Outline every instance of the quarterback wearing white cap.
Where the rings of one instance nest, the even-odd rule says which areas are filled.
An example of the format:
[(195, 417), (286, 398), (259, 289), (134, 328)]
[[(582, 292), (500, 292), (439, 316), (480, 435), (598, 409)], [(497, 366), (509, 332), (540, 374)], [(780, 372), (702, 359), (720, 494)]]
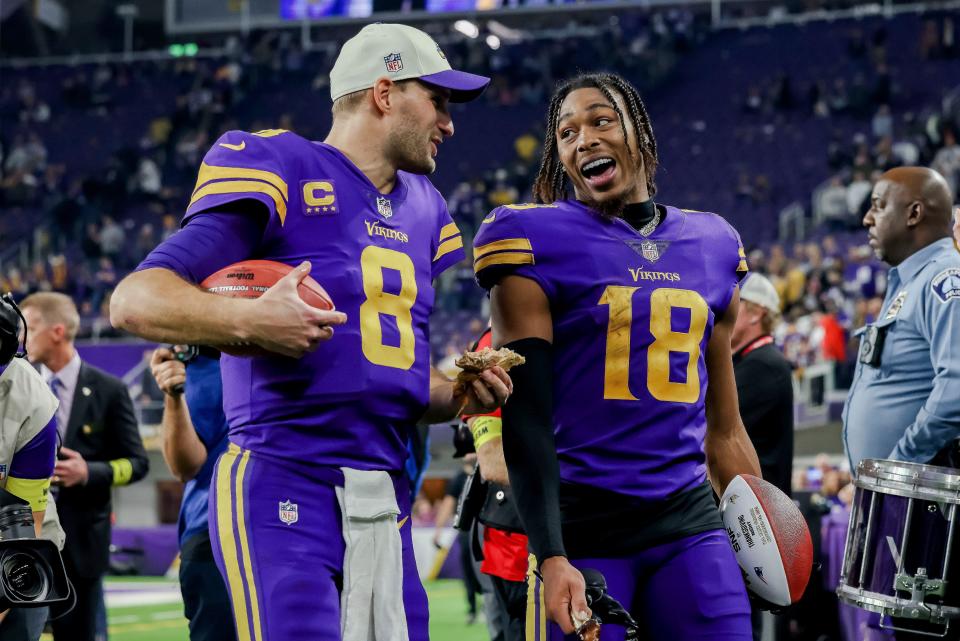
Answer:
[[(455, 131), (447, 103), (477, 98), (490, 80), (452, 69), (439, 46), (426, 34), (404, 25), (374, 24), (346, 42), (330, 74), (333, 126), (324, 142), (306, 140), (290, 131), (226, 132), (206, 154), (180, 232), (165, 240), (116, 290), (110, 313), (114, 324), (151, 340), (177, 344), (227, 345), (238, 342), (254, 343), (274, 355), (242, 359), (225, 353), (221, 360), (224, 411), (230, 444), (212, 472), (210, 500), (211, 551), (226, 582), (239, 641), (340, 640), (425, 641), (428, 636), (427, 598), (416, 571), (410, 523), (410, 488), (404, 472), (410, 428), (418, 422), (444, 422), (460, 412), (484, 414), (505, 403), (512, 383), (501, 367), (488, 368), (471, 388), (454, 393), (453, 383), (430, 368), (429, 316), (435, 298), (433, 280), (464, 257), (462, 236), (430, 179), (440, 144)], [(251, 258), (279, 261), (296, 268), (256, 299), (244, 300), (213, 295), (195, 286), (215, 271)], [(311, 272), (336, 302), (336, 311), (315, 309), (299, 299), (298, 284)]]

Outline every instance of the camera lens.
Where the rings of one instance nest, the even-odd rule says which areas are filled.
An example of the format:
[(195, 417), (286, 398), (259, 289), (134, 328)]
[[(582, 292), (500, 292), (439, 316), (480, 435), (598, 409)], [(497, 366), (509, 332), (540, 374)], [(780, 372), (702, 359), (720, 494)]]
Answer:
[(49, 589), (47, 574), (43, 570), (45, 562), (31, 554), (21, 551), (11, 552), (3, 556), (0, 566), (0, 580), (3, 584), (4, 590), (11, 596), (21, 601), (33, 601), (45, 598)]

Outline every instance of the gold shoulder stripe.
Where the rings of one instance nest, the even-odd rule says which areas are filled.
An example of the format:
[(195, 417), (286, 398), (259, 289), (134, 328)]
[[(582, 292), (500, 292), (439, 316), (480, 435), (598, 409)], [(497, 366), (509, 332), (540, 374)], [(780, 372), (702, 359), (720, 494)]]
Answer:
[(525, 238), (511, 238), (497, 241), (474, 247), (474, 255), (476, 259), (496, 251), (515, 250), (520, 250), (533, 251), (529, 239)]
[(474, 268), (476, 274), (488, 267), (495, 265), (514, 265), (535, 264), (534, 254), (518, 252), (503, 252), (481, 258), (475, 261)]
[(741, 246), (739, 247), (738, 248), (738, 256), (742, 259), (746, 258), (745, 252), (744, 248)]
[(521, 203), (519, 204), (511, 204), (503, 206), (507, 209), (514, 210), (528, 210), (542, 208), (557, 208), (557, 205), (551, 204), (529, 203)]
[(488, 224), (494, 222), (496, 218), (496, 213), (492, 213), (483, 219), (481, 224)]
[(442, 242), (460, 233), (456, 223), (451, 222), (443, 227), (440, 231), (439, 241)]
[(233, 193), (240, 194), (252, 192), (265, 194), (273, 200), (282, 225), (285, 220), (287, 209), (286, 201), (283, 196), (274, 185), (263, 182), (255, 181), (229, 180), (222, 182), (210, 183), (194, 193), (188, 207), (194, 204), (205, 196), (217, 194), (229, 194)]
[(433, 262), (435, 262), (445, 255), (463, 247), (463, 241), (462, 236), (457, 236), (440, 244), (436, 254), (433, 259)]
[(741, 260), (736, 270), (738, 272), (745, 272), (749, 271), (749, 269), (746, 260)]
[(679, 208), (681, 212), (682, 211), (688, 213), (706, 213), (700, 210), (695, 210), (689, 209)]
[(255, 136), (267, 138), (276, 136), (288, 132), (288, 130), (282, 129), (268, 129), (259, 131), (253, 133)]
[(202, 163), (194, 193), (200, 189), (202, 185), (213, 180), (224, 179), (254, 179), (264, 181), (276, 187), (286, 201), (288, 197), (288, 188), (286, 182), (278, 175), (272, 172), (257, 169), (209, 165)]

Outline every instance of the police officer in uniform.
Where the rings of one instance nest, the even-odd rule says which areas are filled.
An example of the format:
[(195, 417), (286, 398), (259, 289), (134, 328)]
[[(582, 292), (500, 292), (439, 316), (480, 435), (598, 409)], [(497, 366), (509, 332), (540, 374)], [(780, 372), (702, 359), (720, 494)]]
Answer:
[[(862, 222), (868, 229), (869, 241), (877, 256), (891, 266), (884, 303), (876, 321), (861, 329), (857, 367), (843, 414), (843, 441), (853, 474), (862, 460), (871, 458), (942, 464), (943, 453), (953, 448), (960, 431), (960, 253), (951, 238), (952, 196), (944, 178), (932, 169), (904, 166), (884, 173), (872, 190), (870, 209)], [(897, 641), (930, 637), (897, 631)], [(957, 639), (957, 627), (951, 626), (948, 639)], [(909, 628), (926, 627), (924, 622), (914, 622)], [(893, 619), (893, 623), (902, 626), (903, 620)], [(876, 616), (870, 625), (877, 628)]]
[(843, 415), (843, 441), (853, 473), (862, 459), (873, 458), (927, 463), (960, 434), (960, 256), (951, 237), (952, 196), (944, 178), (932, 169), (904, 166), (884, 173), (873, 189), (870, 208), (864, 220), (872, 247), (879, 258), (891, 265), (885, 299), (877, 320), (859, 331), (861, 339), (856, 370)]

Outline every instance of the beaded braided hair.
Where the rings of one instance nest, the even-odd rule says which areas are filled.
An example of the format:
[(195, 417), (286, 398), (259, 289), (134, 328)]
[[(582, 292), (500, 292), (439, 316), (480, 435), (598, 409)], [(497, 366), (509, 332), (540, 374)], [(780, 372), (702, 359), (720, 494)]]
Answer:
[[(540, 166), (533, 188), (534, 197), (539, 202), (548, 204), (567, 198), (567, 179), (563, 165), (560, 161), (556, 138), (556, 134), (561, 104), (572, 91), (584, 88), (597, 88), (610, 103), (618, 116), (625, 141), (628, 140), (625, 116), (612, 95), (617, 92), (623, 99), (638, 139), (638, 147), (642, 158), (648, 192), (651, 197), (656, 193), (654, 177), (658, 163), (657, 145), (649, 116), (637, 90), (626, 79), (614, 74), (597, 73), (580, 75), (559, 85), (550, 102)], [(628, 144), (628, 152), (632, 158), (634, 154)]]

